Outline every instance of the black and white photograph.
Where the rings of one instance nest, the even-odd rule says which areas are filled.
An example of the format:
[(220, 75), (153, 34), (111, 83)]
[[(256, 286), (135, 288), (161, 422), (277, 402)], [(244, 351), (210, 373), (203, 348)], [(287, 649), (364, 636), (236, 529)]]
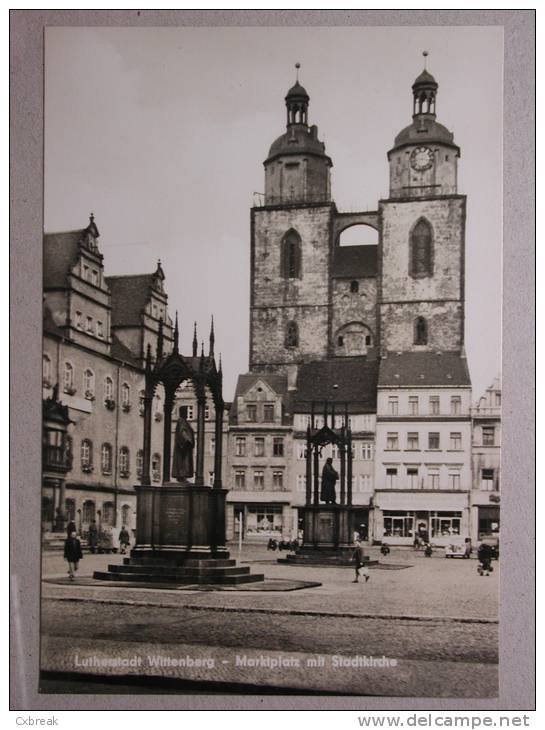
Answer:
[(504, 37), (501, 26), (108, 27), (100, 25), (44, 28), (41, 569), (39, 694), (200, 694), (484, 699), (498, 698), (502, 499), (502, 316)]

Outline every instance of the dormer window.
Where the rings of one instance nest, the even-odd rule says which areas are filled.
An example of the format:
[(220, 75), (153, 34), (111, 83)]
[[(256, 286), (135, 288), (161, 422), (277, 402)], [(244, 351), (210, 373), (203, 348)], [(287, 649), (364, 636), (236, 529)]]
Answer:
[(274, 404), (265, 403), (263, 407), (263, 418), (264, 422), (270, 423), (274, 421)]
[(103, 338), (104, 337), (104, 333), (103, 324), (101, 321), (97, 321), (97, 335), (99, 338)]
[(92, 270), (91, 275), (91, 281), (94, 286), (98, 286), (99, 277), (98, 276), (98, 271), (96, 270)]
[(76, 310), (75, 315), (74, 324), (77, 329), (82, 329), (82, 313)]
[(93, 321), (92, 317), (87, 317), (86, 320), (86, 328), (87, 332), (92, 333), (94, 332), (94, 328)]

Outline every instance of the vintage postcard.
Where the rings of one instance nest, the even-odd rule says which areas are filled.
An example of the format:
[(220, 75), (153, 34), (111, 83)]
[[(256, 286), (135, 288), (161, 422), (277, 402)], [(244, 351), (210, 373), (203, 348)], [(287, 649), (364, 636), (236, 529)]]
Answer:
[(44, 29), (44, 142), (40, 694), (224, 694), (493, 700), (499, 693), (500, 584), (503, 558), (502, 399), (502, 215), (504, 36), (501, 26), (420, 25), (391, 27), (105, 27), (52, 25)]

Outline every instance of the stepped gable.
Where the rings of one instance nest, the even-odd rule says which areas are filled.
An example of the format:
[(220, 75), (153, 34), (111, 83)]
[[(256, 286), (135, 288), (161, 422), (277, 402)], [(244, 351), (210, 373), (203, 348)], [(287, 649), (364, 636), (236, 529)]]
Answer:
[(297, 381), (297, 392), (293, 395), (295, 411), (310, 411), (310, 401), (323, 402), (325, 396), (330, 400), (337, 402), (348, 402), (348, 412), (353, 413), (376, 413), (376, 394), (379, 361), (365, 356), (354, 357), (305, 363), (300, 366)]
[(465, 386), (470, 387), (471, 383), (468, 369), (467, 360), (460, 352), (388, 352), (380, 362), (380, 367), (378, 383), (378, 387), (397, 386)]
[(332, 274), (333, 278), (354, 278), (377, 277), (377, 246), (369, 245), (357, 245), (355, 246), (338, 246), (335, 251), (333, 259), (332, 270)]

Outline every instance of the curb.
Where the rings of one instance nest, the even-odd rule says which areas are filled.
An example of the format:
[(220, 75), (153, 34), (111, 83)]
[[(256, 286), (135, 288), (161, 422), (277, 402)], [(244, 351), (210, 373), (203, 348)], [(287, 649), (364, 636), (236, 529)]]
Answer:
[(499, 623), (498, 619), (485, 618), (451, 617), (381, 614), (367, 614), (344, 612), (339, 613), (290, 609), (235, 607), (226, 607), (199, 605), (188, 605), (177, 603), (167, 603), (155, 604), (144, 601), (83, 597), (58, 596), (60, 597), (44, 597), (43, 600), (53, 601), (82, 602), (101, 604), (137, 606), (164, 608), (182, 608), (187, 610), (216, 612), (287, 615), (332, 618), (344, 618), (390, 620), (422, 622), (433, 622), (483, 624), (495, 625)]

